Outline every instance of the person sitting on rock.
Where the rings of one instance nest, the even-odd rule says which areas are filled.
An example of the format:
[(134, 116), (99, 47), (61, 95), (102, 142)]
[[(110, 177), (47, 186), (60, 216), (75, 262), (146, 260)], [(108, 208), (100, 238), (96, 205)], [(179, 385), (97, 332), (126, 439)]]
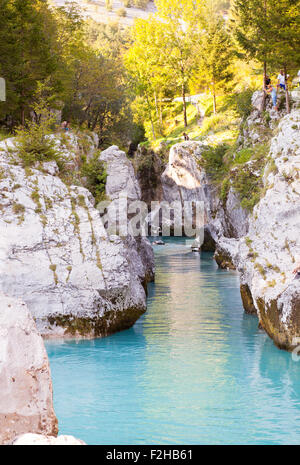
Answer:
[(271, 95), (272, 99), (273, 107), (276, 111), (278, 111), (277, 100), (277, 92), (275, 87), (270, 84), (266, 87), (266, 92)]
[(270, 84), (271, 86), (271, 80), (269, 76), (267, 75), (266, 74), (265, 81), (265, 90)]

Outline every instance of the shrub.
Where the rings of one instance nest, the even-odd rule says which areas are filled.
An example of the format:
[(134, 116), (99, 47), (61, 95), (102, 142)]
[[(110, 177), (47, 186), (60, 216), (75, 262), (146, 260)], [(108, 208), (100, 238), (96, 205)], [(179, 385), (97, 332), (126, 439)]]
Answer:
[(81, 171), (81, 175), (86, 178), (86, 186), (94, 196), (97, 203), (105, 198), (105, 190), (107, 174), (105, 168), (104, 163), (98, 159), (99, 157), (99, 153), (96, 153), (90, 161), (86, 162), (82, 165)]
[(253, 153), (253, 149), (251, 148), (244, 148), (242, 149), (236, 153), (235, 160), (236, 163), (241, 164), (248, 162), (252, 157)]
[(136, 8), (145, 9), (146, 9), (149, 2), (147, 1), (149, 0), (133, 0), (133, 4)]
[(125, 8), (120, 8), (116, 11), (118, 12), (116, 12), (119, 17), (126, 17), (127, 14)]
[(214, 180), (218, 181), (222, 179), (227, 170), (227, 168), (223, 160), (227, 150), (228, 150), (228, 146), (225, 144), (220, 144), (215, 147), (209, 147), (202, 153), (202, 157), (199, 161), (199, 163)]
[(50, 136), (56, 118), (50, 113), (48, 100), (42, 96), (43, 88), (41, 84), (37, 92), (37, 101), (33, 106), (33, 110), (36, 116), (35, 121), (27, 120), (25, 127), (17, 128), (17, 134), (16, 143), (20, 158), (21, 158), (25, 167), (32, 165), (38, 162), (53, 160), (59, 161), (59, 155), (54, 140)]
[(253, 93), (256, 90), (252, 88), (248, 88), (240, 92), (229, 96), (226, 100), (226, 107), (227, 105), (231, 108), (237, 112), (238, 116), (244, 120), (249, 116), (252, 110), (252, 105), (251, 101)]
[(261, 191), (263, 187), (262, 172), (259, 174), (254, 174), (254, 167), (245, 165), (241, 169), (237, 171), (233, 179), (233, 187), (238, 194), (241, 200), (241, 206), (247, 210), (252, 211), (254, 207), (259, 201), (261, 197)]
[(20, 214), (24, 213), (25, 209), (24, 205), (16, 203), (13, 206), (13, 212), (16, 214)]

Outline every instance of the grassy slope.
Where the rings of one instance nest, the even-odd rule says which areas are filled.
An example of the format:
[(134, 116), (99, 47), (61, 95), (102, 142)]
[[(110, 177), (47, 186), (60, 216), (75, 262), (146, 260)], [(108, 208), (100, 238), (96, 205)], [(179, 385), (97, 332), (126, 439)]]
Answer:
[(175, 105), (174, 109), (170, 115), (165, 118), (164, 125), (164, 137), (157, 138), (157, 140), (145, 143), (145, 145), (155, 148), (159, 147), (161, 143), (165, 143), (169, 147), (183, 140), (183, 133), (186, 132), (191, 140), (205, 140), (208, 144), (213, 145), (224, 142), (230, 144), (234, 142), (238, 136), (240, 120), (238, 115), (230, 106), (225, 97), (219, 97), (217, 103), (219, 107), (219, 111), (215, 116), (212, 112), (212, 104), (210, 96), (203, 96), (199, 104), (202, 113), (206, 116), (201, 120), (194, 105), (188, 103), (187, 110), (188, 127), (184, 128), (182, 108), (181, 103)]

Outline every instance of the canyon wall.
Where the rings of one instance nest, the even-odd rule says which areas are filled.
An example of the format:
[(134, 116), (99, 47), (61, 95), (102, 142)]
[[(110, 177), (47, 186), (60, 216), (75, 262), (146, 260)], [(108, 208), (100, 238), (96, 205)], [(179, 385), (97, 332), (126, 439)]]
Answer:
[[(220, 195), (220, 189), (203, 167), (201, 160), (203, 151), (207, 150), (207, 144), (199, 142), (184, 142), (171, 147), (169, 162), (162, 176), (163, 199), (169, 202), (176, 200), (202, 200), (205, 206), (206, 228), (215, 245), (215, 259), (220, 267), (237, 269), (240, 275), (242, 300), (246, 311), (257, 315), (261, 326), (280, 348), (291, 350), (300, 343), (300, 279), (296, 280), (293, 271), (300, 263), (300, 110), (295, 109), (285, 117), (272, 112), (270, 126), (272, 130), (263, 130), (264, 124), (255, 107), (244, 127), (243, 136), (240, 140), (240, 149), (244, 147), (255, 147), (257, 143), (267, 142), (264, 154), (265, 160), (259, 173), (254, 160), (247, 162), (244, 166), (254, 178), (262, 177), (263, 187), (260, 198), (252, 211), (242, 207), (239, 195), (230, 181), (226, 197)], [(234, 179), (236, 167), (231, 169), (230, 180)], [(256, 94), (253, 99), (255, 103), (260, 95)]]
[[(65, 181), (55, 160), (41, 163), (28, 168), (18, 156), (18, 150), (13, 139), (0, 142), (0, 291), (17, 298), (22, 298), (28, 306), (43, 336), (84, 337), (104, 336), (130, 327), (146, 311), (146, 283), (154, 277), (154, 261), (151, 247), (147, 239), (138, 239), (107, 234), (91, 193), (84, 187)], [(131, 163), (124, 154), (115, 147), (100, 155), (105, 161), (108, 174), (106, 189), (107, 199), (113, 199), (122, 192), (139, 199), (140, 193)], [(80, 163), (79, 142), (77, 137), (72, 134), (58, 147), (64, 160), (65, 170), (75, 173)], [(95, 146), (91, 140), (87, 157), (92, 157), (95, 152)]]

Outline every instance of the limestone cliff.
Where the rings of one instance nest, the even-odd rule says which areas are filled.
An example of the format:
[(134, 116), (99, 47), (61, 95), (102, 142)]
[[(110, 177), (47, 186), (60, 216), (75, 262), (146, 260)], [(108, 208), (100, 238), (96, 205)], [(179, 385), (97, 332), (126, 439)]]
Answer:
[(21, 434), (30, 432), (53, 436), (57, 434), (57, 420), (53, 409), (52, 394), (52, 384), (48, 359), (42, 338), (38, 333), (36, 326), (28, 309), (22, 301), (11, 298), (1, 293), (0, 298), (0, 388), (1, 392), (0, 401), (0, 445), (9, 443)]
[[(145, 283), (153, 278), (154, 268), (152, 250), (146, 239), (137, 241), (131, 237), (109, 236), (105, 230), (93, 197), (85, 187), (65, 182), (55, 161), (45, 162), (30, 168), (24, 168), (13, 139), (0, 143), (0, 290), (10, 295), (24, 300), (35, 319), (39, 330), (44, 336), (101, 336), (131, 327), (146, 309)], [(107, 159), (108, 176), (106, 189), (108, 197), (117, 192), (128, 189), (131, 184), (136, 186), (135, 196), (139, 197), (140, 193), (131, 164), (124, 154), (113, 168), (112, 161)], [(80, 162), (79, 141), (75, 135), (67, 136), (66, 147), (60, 149), (68, 172), (75, 172)], [(127, 173), (125, 183), (119, 185), (123, 173)], [(120, 176), (115, 178), (110, 169), (116, 169)], [(93, 154), (93, 145), (89, 150), (88, 157)], [(115, 147), (111, 153), (121, 153)]]
[[(243, 168), (254, 179), (261, 179), (262, 187), (258, 201), (252, 212), (241, 206), (241, 199), (234, 186), (235, 168), (229, 174), (229, 186), (225, 197), (220, 195), (220, 187), (216, 185), (201, 164), (202, 152), (208, 148), (205, 144), (198, 142), (185, 142), (171, 147), (169, 163), (162, 177), (164, 199), (168, 201), (179, 200), (203, 200), (205, 207), (207, 228), (216, 245), (215, 259), (222, 268), (236, 268), (240, 274), (242, 299), (246, 312), (258, 314), (260, 324), (279, 347), (290, 350), (300, 343), (300, 280), (294, 280), (293, 268), (300, 264), (300, 110), (294, 109), (290, 114), (283, 117), (272, 112), (270, 124), (265, 124), (255, 108), (243, 128), (243, 137), (239, 139), (240, 147), (251, 147), (262, 141), (268, 143), (262, 146), (264, 153), (258, 169), (255, 161), (248, 161)], [(253, 100), (254, 106), (258, 104), (256, 95)]]

